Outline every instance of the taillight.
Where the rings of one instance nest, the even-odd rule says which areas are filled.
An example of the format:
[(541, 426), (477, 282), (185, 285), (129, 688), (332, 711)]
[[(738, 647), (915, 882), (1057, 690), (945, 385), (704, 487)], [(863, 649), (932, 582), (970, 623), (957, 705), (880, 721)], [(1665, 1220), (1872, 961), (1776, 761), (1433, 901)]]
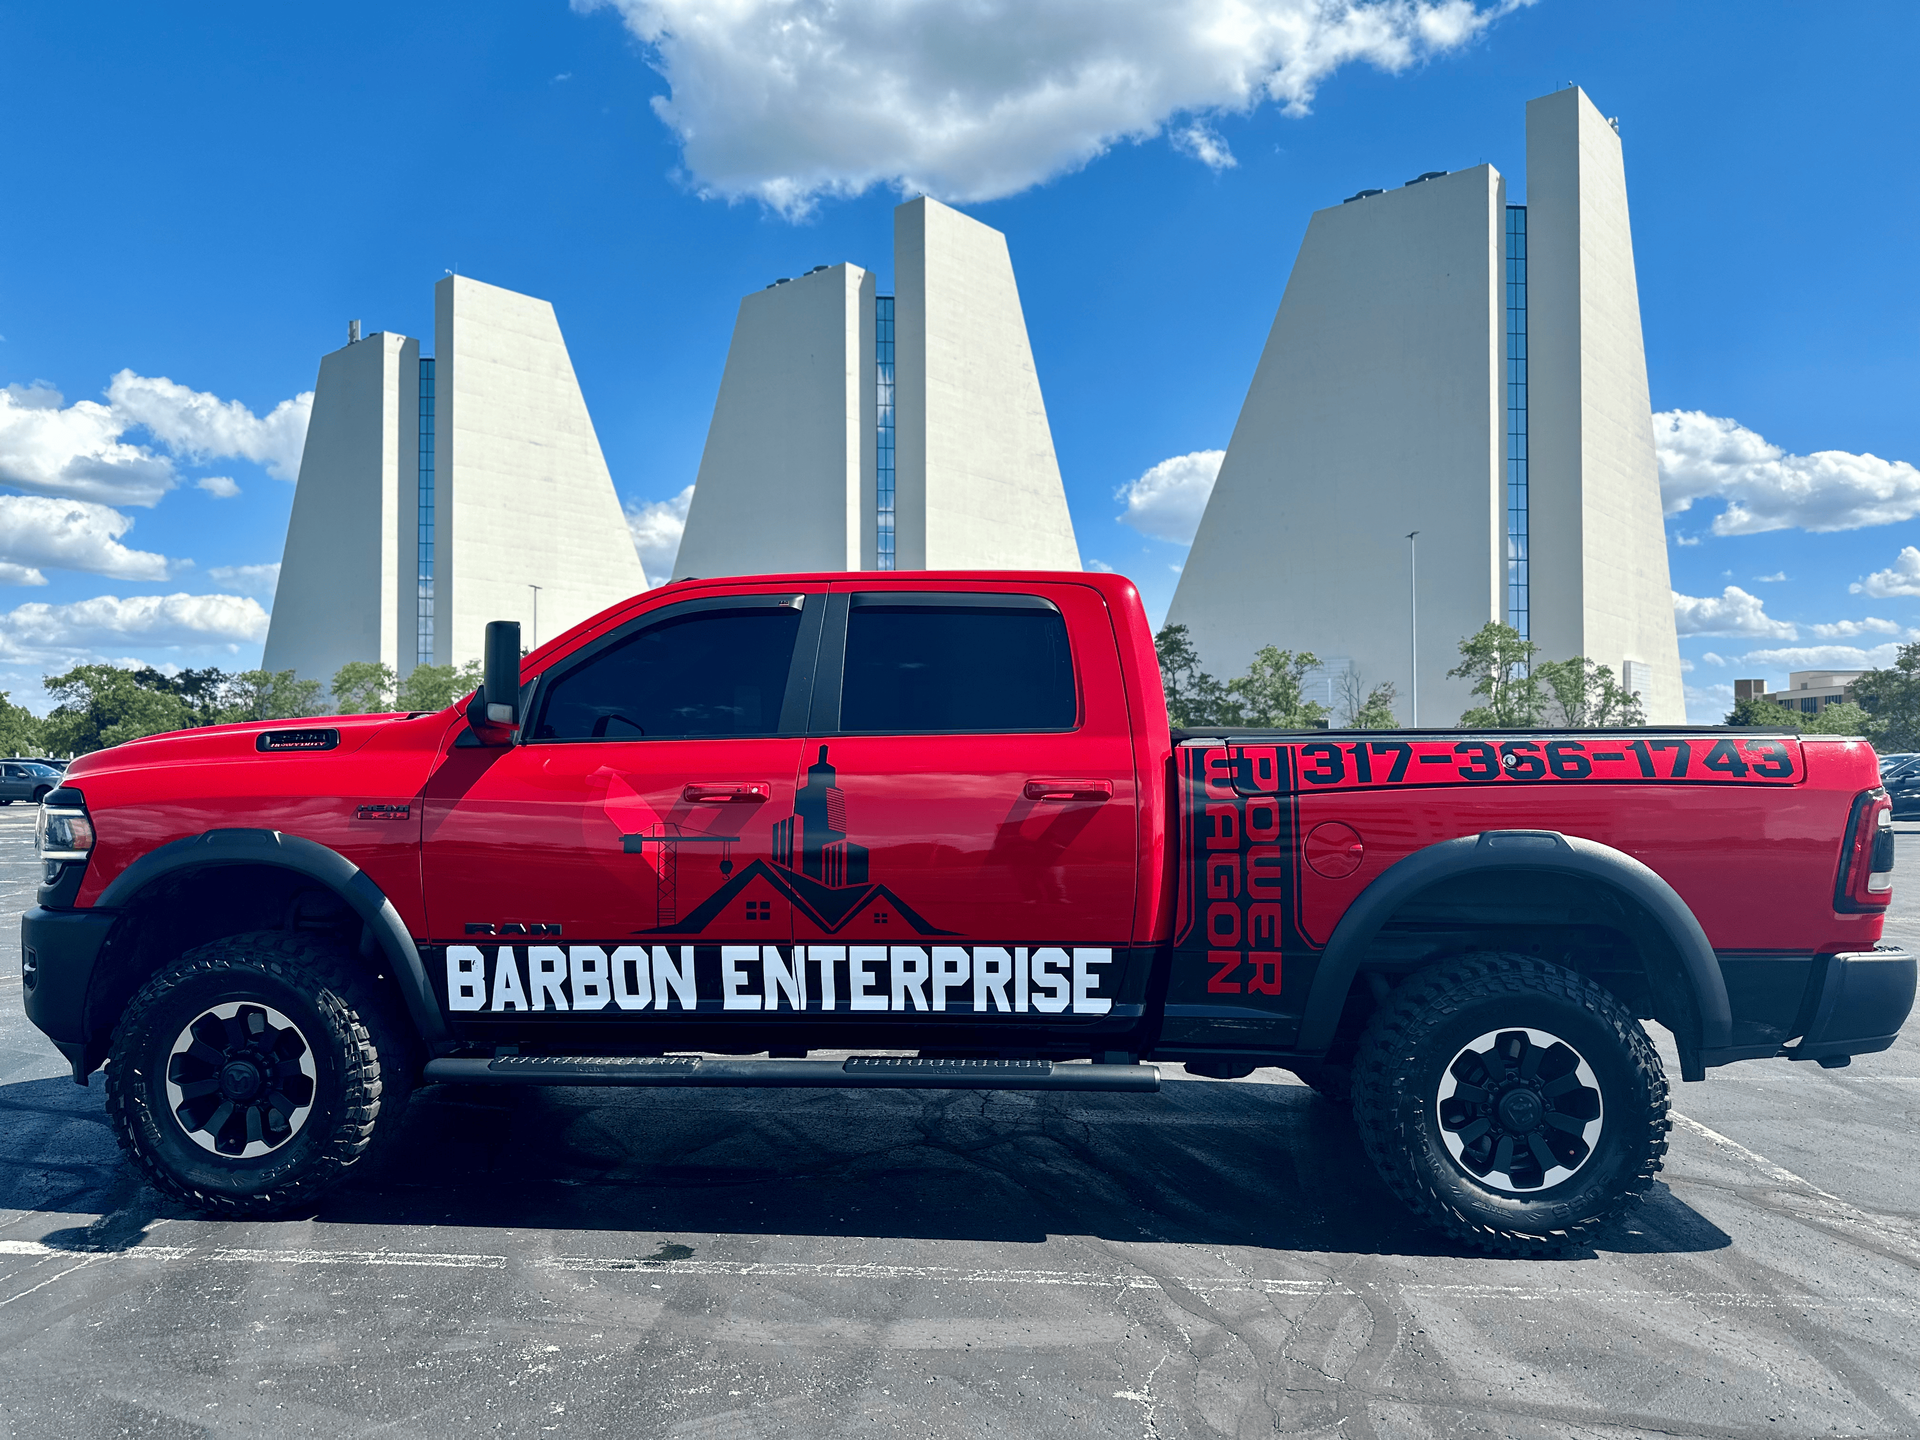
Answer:
[(1894, 836), (1891, 806), (1886, 790), (1879, 788), (1860, 793), (1853, 803), (1836, 883), (1835, 910), (1852, 913), (1885, 909), (1890, 904), (1894, 858)]

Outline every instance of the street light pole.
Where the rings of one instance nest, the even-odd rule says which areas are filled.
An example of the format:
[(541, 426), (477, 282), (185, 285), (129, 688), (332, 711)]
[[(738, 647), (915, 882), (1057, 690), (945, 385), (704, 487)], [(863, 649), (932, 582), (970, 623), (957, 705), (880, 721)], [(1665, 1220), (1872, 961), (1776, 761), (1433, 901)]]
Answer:
[(1410, 627), (1411, 723), (1413, 728), (1418, 728), (1419, 721), (1418, 700), (1417, 600), (1417, 536), (1420, 531), (1408, 532), (1409, 549), (1410, 605)]

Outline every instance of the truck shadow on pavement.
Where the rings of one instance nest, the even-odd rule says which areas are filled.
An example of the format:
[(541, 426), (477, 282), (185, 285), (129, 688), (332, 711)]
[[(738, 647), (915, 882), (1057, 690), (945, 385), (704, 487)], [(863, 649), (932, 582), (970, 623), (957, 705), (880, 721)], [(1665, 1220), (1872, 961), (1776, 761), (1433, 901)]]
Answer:
[[(1054, 1235), (1316, 1252), (1439, 1256), (1459, 1253), (1417, 1225), (1375, 1175), (1347, 1114), (1299, 1086), (1172, 1079), (1154, 1096), (924, 1092), (591, 1090), (439, 1085), (416, 1093), (378, 1173), (358, 1178), (292, 1217), (348, 1226), (437, 1226), (681, 1236), (731, 1234), (1038, 1243)], [(122, 1157), (106, 1124), (99, 1075), (85, 1091), (60, 1078), (0, 1086), (0, 1208), (102, 1219), (35, 1238), (75, 1249), (120, 1249), (138, 1243), (153, 1218), (190, 1214), (146, 1187)], [(1730, 1245), (1727, 1235), (1660, 1185), (1598, 1249), (1608, 1253), (1697, 1253)], [(33, 1235), (32, 1220), (7, 1228), (15, 1236)], [(405, 1249), (427, 1244), (412, 1228)]]

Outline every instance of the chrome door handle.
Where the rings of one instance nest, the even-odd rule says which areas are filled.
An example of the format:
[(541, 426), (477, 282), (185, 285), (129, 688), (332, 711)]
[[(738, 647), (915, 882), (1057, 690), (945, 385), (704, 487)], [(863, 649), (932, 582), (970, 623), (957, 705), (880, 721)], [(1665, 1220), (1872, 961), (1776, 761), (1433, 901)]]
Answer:
[(1101, 803), (1113, 797), (1113, 783), (1109, 780), (1067, 779), (1030, 779), (1025, 784), (1023, 794), (1027, 800), (1060, 803), (1083, 802)]
[(687, 785), (683, 792), (683, 799), (690, 803), (736, 804), (761, 804), (771, 798), (771, 785), (765, 781), (744, 783), (695, 783)]

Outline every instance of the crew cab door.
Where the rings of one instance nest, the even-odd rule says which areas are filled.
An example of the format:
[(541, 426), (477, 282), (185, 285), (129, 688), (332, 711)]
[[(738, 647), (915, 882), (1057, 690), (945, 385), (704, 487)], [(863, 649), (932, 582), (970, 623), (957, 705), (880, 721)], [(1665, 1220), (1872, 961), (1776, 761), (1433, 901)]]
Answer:
[[(620, 971), (623, 996), (650, 984), (647, 959), (655, 946), (684, 981), (691, 1010), (693, 943), (780, 946), (791, 939), (791, 904), (767, 873), (779, 824), (790, 816), (823, 594), (797, 594), (790, 588), (694, 599), (645, 612), (550, 665), (531, 687), (520, 742), (506, 748), (449, 748), (426, 790), (422, 866), (431, 941), (485, 950), (484, 976), (469, 958), (451, 1003), (455, 1010), (606, 1008), (613, 974), (594, 954), (639, 946), (640, 968)], [(518, 951), (518, 976), (503, 975), (499, 957), (529, 945)], [(562, 950), (581, 973), (560, 984)]]
[(797, 869), (795, 939), (816, 969), (832, 964), (854, 996), (849, 1013), (946, 1014), (1100, 1015), (1130, 1010), (1145, 979), (1128, 951), (1138, 862), (1134, 755), (1111, 620), (1099, 592), (1084, 586), (922, 580), (891, 576), (870, 586), (836, 585), (827, 613), (789, 862)]

